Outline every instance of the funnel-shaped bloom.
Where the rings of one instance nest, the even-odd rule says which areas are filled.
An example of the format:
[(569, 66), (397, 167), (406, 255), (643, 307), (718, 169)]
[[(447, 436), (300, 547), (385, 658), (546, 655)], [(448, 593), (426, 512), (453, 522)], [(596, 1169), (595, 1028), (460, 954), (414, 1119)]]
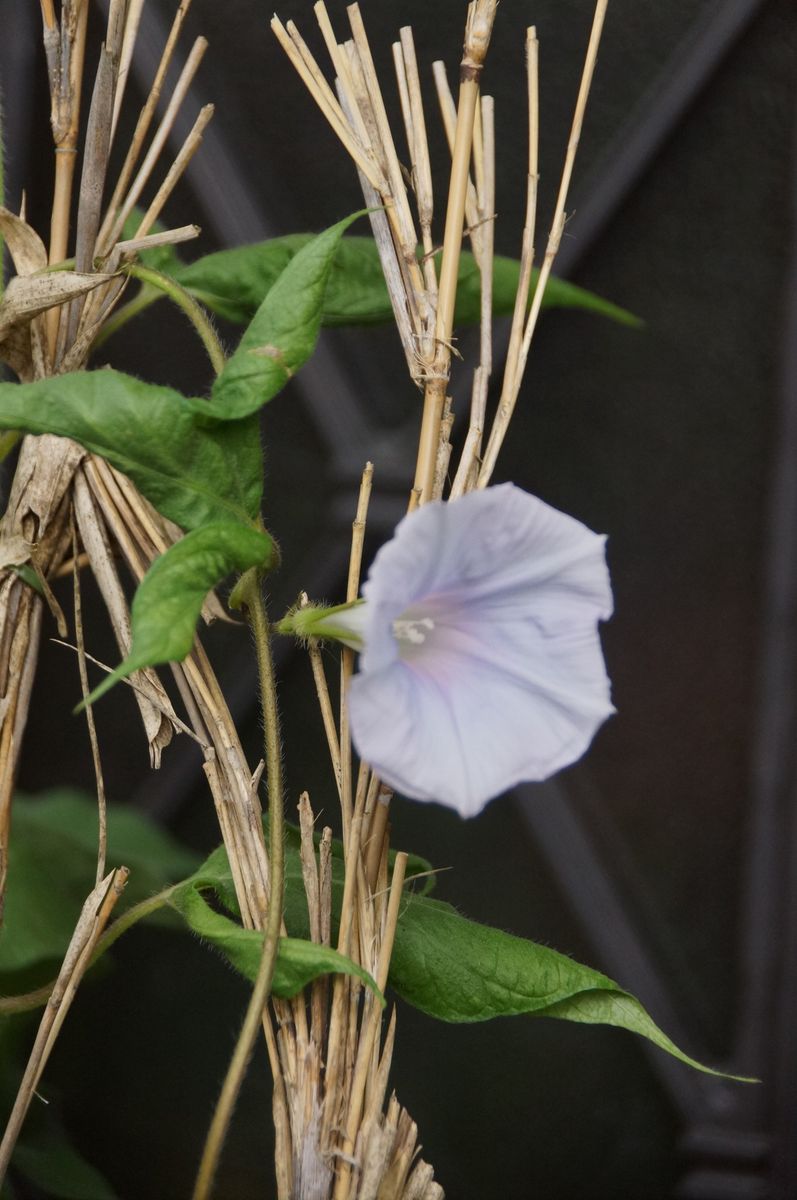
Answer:
[(469, 817), (479, 812), (490, 799), (521, 781), (542, 780), (578, 759), (613, 708), (596, 624), (612, 615), (612, 598), (604, 551), (605, 539), (512, 484), (471, 493), (451, 503), (430, 503), (402, 519), (392, 540), (379, 550), (363, 589), (364, 603), (333, 615), (339, 633), (346, 629), (362, 653), (349, 692), (351, 731), (358, 751), (388, 784), (410, 798), (438, 801)]

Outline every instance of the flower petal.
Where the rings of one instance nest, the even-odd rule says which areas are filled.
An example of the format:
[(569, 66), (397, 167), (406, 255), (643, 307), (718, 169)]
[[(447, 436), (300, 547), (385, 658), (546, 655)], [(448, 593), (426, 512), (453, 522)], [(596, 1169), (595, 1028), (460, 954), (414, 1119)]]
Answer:
[(471, 493), (451, 503), (431, 502), (402, 519), (392, 540), (379, 550), (363, 589), (368, 611), (362, 669), (381, 669), (397, 656), (390, 632), (393, 620), (419, 601), (469, 612), (475, 620), (529, 616), (529, 589), (535, 588), (534, 614), (552, 624), (568, 624), (579, 607), (585, 620), (589, 610), (593, 620), (607, 620), (612, 611), (612, 597), (604, 553), (605, 538), (512, 484), (507, 484)]
[[(582, 756), (598, 727), (613, 711), (596, 623), (612, 614), (612, 599), (604, 550), (605, 538), (510, 484), (470, 494), (450, 504), (432, 503), (408, 516), (376, 557), (365, 587), (365, 649), (349, 693), (352, 732), (358, 751), (390, 785), (413, 799), (441, 801), (468, 817), (480, 811), (489, 799), (522, 780), (542, 780)], [(396, 619), (422, 624), (425, 636), (400, 656), (393, 630)]]
[(351, 724), (357, 749), (387, 783), (410, 798), (442, 802), (467, 817), (480, 812), (488, 801), (521, 781), (542, 780), (580, 758), (600, 725), (613, 711), (598, 636), (594, 629), (578, 631), (546, 642), (544, 635), (520, 624), (468, 647), (464, 638), (409, 663), (399, 661), (382, 671), (354, 676), (349, 693)]

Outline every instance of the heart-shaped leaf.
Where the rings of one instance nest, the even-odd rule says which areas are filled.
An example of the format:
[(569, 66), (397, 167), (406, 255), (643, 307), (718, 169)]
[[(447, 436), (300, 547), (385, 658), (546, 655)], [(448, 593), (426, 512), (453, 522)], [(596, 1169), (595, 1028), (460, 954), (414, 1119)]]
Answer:
[(251, 522), (259, 511), (262, 489), (262, 461), (257, 420), (231, 423), (210, 429), (202, 428), (192, 403), (173, 389), (152, 385), (111, 369), (73, 373), (22, 384), (0, 383), (0, 427), (70, 437), (126, 474), (161, 513), (188, 531), (217, 520)]

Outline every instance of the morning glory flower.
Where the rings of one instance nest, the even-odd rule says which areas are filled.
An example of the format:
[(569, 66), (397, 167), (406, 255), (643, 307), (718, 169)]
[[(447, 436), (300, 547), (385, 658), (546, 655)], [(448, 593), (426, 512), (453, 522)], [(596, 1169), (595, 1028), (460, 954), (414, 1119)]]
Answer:
[(612, 614), (612, 597), (605, 557), (605, 538), (510, 483), (470, 493), (452, 502), (431, 502), (405, 517), (374, 559), (360, 603), (330, 611), (315, 624), (315, 633), (336, 636), (360, 649), (359, 668), (351, 681), (348, 698), (352, 736), (358, 752), (390, 787), (415, 800), (442, 802), (466, 817), (478, 814), (489, 800), (522, 781), (543, 780), (582, 757), (600, 724), (614, 711), (596, 625)]

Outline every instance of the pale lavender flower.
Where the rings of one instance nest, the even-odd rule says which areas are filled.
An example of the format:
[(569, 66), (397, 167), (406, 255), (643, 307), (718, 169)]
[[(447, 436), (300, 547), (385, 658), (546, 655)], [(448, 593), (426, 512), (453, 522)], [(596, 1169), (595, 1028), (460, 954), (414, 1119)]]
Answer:
[(350, 682), (349, 706), (352, 735), (357, 750), (386, 783), (410, 798), (444, 803), (466, 817), (477, 814), (490, 799), (521, 781), (543, 780), (581, 757), (601, 723), (614, 711), (596, 624), (612, 615), (612, 597), (604, 550), (605, 538), (509, 483), (473, 493), (449, 503), (430, 503), (402, 519), (392, 540), (379, 550), (363, 589), (364, 602), (329, 616), (328, 623), (360, 649), (359, 671)]

